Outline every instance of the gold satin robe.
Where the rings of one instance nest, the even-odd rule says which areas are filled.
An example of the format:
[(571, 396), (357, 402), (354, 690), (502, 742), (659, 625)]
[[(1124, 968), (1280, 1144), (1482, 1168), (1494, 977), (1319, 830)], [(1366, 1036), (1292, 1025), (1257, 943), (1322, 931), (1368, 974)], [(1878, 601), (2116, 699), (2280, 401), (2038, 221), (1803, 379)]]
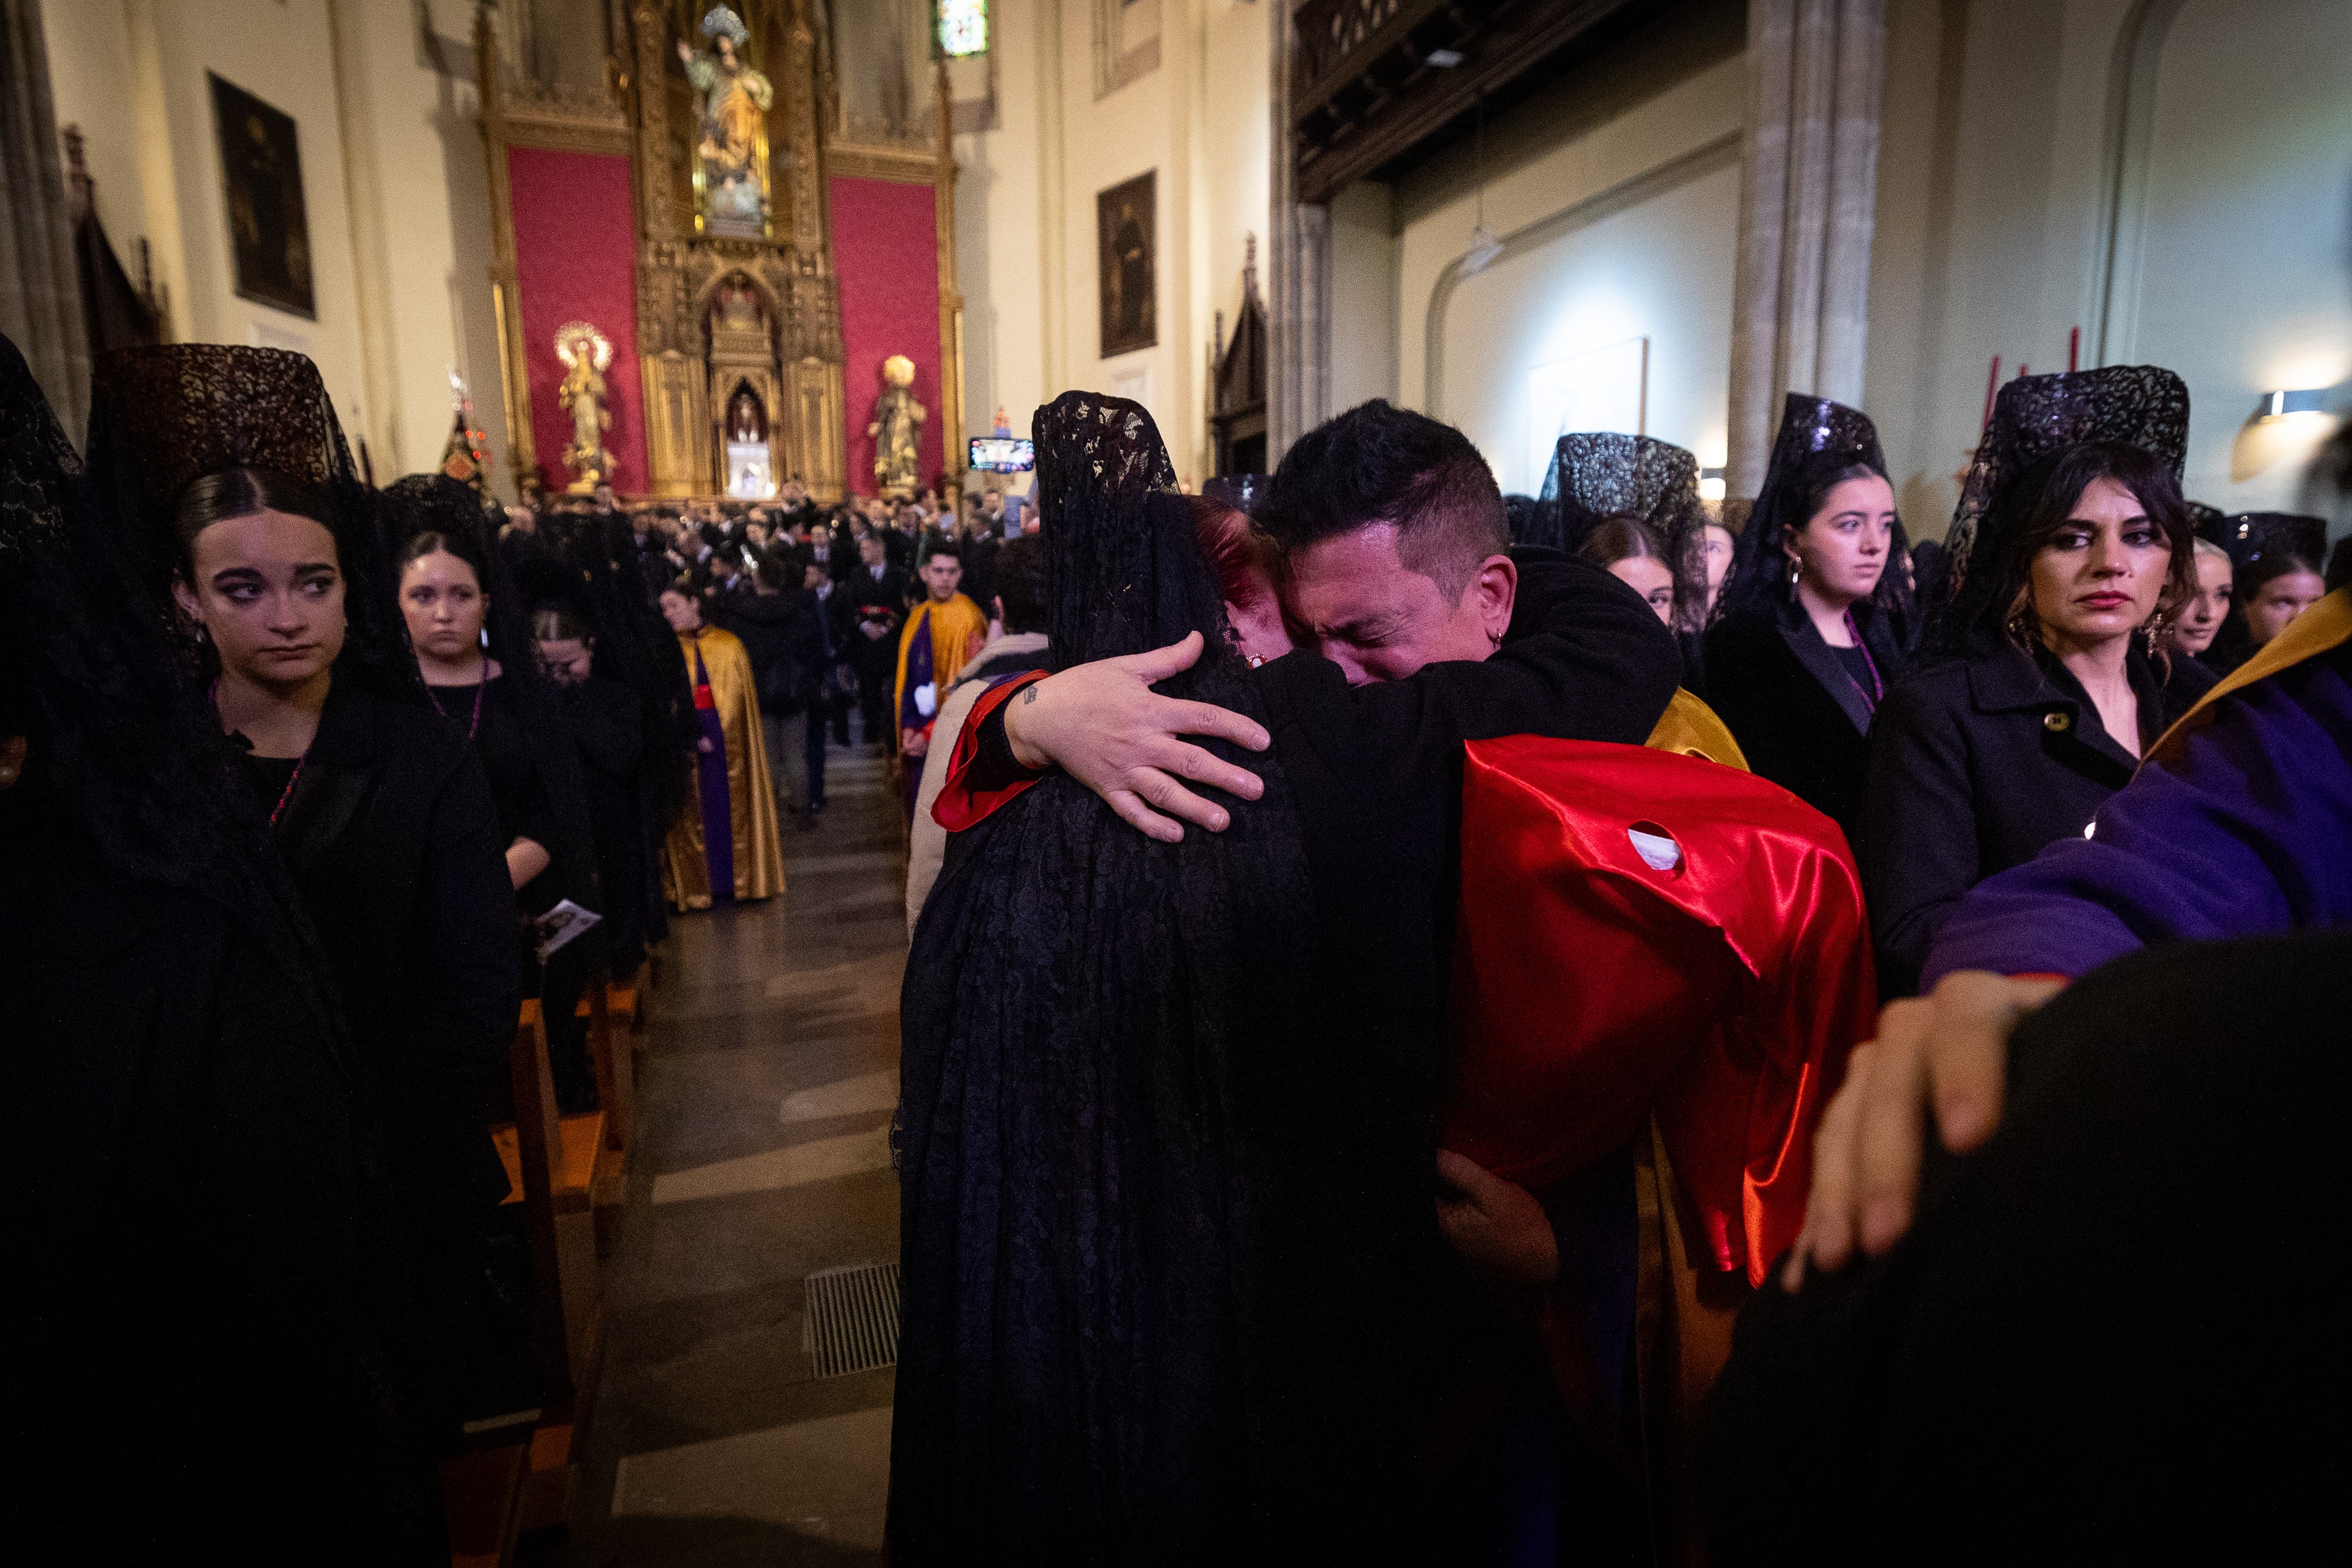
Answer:
[(988, 615), (969, 597), (958, 591), (943, 603), (927, 598), (909, 613), (899, 638), (893, 689), (894, 750), (897, 727), (904, 723), (909, 653), (919, 628), (927, 624), (930, 631), (934, 686), (942, 697), (971, 656), (984, 642), (989, 623)]
[[(716, 628), (678, 636), (689, 680), (693, 680), (698, 647), (709, 681), (726, 748), (728, 790), (734, 852), (734, 897), (739, 901), (764, 899), (783, 892), (784, 879), (773, 790), (765, 754), (752, 669), (744, 645), (731, 633)], [(664, 891), (675, 909), (707, 909), (713, 904), (703, 828), (698, 759), (689, 758), (686, 809), (664, 842), (662, 860)]]

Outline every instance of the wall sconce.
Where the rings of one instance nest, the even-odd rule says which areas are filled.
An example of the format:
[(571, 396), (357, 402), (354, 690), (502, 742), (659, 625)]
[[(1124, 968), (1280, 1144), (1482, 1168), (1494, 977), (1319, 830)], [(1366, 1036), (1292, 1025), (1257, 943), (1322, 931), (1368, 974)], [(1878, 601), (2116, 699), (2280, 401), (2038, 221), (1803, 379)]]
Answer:
[(1702, 467), (1699, 471), (1698, 492), (1701, 501), (1719, 502), (1725, 499), (1727, 495), (1726, 470), (1724, 466)]
[(2328, 405), (2332, 388), (2265, 392), (2234, 438), (2231, 450), (2231, 477), (2233, 483), (2243, 483), (2290, 455), (2301, 462), (2333, 428), (2337, 416)]

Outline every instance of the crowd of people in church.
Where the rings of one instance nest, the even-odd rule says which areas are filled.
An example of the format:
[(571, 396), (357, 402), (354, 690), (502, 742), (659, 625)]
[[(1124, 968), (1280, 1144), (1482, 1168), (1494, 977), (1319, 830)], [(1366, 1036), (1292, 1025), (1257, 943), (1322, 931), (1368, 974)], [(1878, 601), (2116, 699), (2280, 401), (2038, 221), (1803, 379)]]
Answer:
[[(1184, 486), (1144, 409), (1075, 392), (1037, 411), (1034, 493), (621, 504), (608, 491), (503, 507), (446, 475), (362, 480), (314, 366), (281, 350), (190, 344), (101, 355), (86, 441), (62, 431), (13, 345), (0, 345), (0, 972), (8, 999), (8, 1409), (43, 1441), (0, 1485), (14, 1533), (126, 1563), (228, 1542), (266, 1559), (446, 1562), (436, 1469), (475, 1419), (530, 1402), (527, 1259), (498, 1220), (510, 1181), (495, 1148), (519, 1008), (536, 1001), (563, 1107), (596, 1103), (583, 998), (639, 970), (676, 922), (784, 893), (785, 840), (824, 815), (829, 757), (885, 758), (908, 841), (898, 1167), (904, 1289), (888, 1523), (893, 1561), (946, 1563), (1948, 1561), (2119, 1553), (2208, 1531), (2260, 1555), (2325, 1501), (2324, 1452), (2287, 1443), (2345, 1370), (2307, 1282), (2342, 1065), (2352, 869), (2352, 549), (2315, 516), (2220, 513), (2183, 497), (2187, 388), (2153, 366), (2023, 377), (2000, 389), (1944, 538), (1914, 544), (1867, 413), (1791, 392), (1756, 497), (1704, 504), (1691, 453), (1640, 434), (1565, 434), (1539, 496), (1507, 496), (1460, 431), (1375, 401), (1300, 436), (1273, 474)], [(107, 1454), (143, 1467), (128, 1500)]]

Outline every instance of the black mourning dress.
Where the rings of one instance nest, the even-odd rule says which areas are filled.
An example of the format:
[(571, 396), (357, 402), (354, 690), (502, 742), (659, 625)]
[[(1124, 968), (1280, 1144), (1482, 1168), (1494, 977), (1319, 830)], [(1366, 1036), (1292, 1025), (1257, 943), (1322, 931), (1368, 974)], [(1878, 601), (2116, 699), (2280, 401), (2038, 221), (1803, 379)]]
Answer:
[[(1433, 665), (1409, 680), (1353, 688), (1330, 662), (1296, 653), (1251, 672), (1226, 648), (1222, 601), (1149, 418), (1132, 403), (1070, 393), (1037, 416), (1053, 646), (1063, 666), (1210, 634), (1202, 662), (1159, 689), (1256, 716), (1274, 736), (1261, 801), (1233, 804), (1233, 827), (1165, 846), (1139, 836), (1078, 784), (1055, 774), (950, 842), (945, 869), (917, 927), (902, 1005), (902, 1338), (894, 1437), (891, 1551), (898, 1562), (1195, 1563), (1223, 1558), (1363, 1562), (1425, 1559), (1411, 1446), (1424, 1413), (1423, 1308), (1442, 1263), (1432, 1204), (1435, 1066), (1464, 738), (1533, 731), (1638, 743), (1675, 690), (1672, 639), (1637, 595), (1590, 563), (1530, 558), (1512, 635), (1493, 661)], [(1003, 747), (1001, 715), (977, 737), (984, 750)]]
[(388, 1186), (351, 1038), (209, 707), (180, 671), (129, 564), (125, 528), (87, 495), (79, 467), (13, 347), (0, 340), (0, 732), (30, 741), (24, 777), (0, 787), (0, 1400), (11, 1457), (0, 1472), (0, 1536), (12, 1561), (158, 1563), (215, 1560), (418, 1564), (448, 1561), (429, 1468), (413, 1445), (395, 1374), (411, 1311)]

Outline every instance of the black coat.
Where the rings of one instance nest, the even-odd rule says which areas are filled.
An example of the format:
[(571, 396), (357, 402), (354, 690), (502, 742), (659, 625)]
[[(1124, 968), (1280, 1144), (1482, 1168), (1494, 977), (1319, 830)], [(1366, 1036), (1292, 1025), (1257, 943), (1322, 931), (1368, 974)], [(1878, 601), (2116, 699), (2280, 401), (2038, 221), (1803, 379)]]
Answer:
[(1730, 1358), (1711, 1396), (1701, 1466), (1714, 1563), (1839, 1565), (2296, 1561), (2337, 1532), (2344, 1441), (2331, 1423), (2349, 1371), (2339, 1301), (2314, 1257), (2340, 1219), (2343, 1107), (2352, 1085), (2344, 1024), (2352, 1012), (2352, 935), (2335, 933), (2147, 951), (2094, 971), (2022, 1023), (2012, 1040), (2000, 1127), (1980, 1151), (1954, 1157), (1930, 1135), (1916, 1222), (1888, 1256), (1808, 1281), (1793, 1297), (1770, 1280), (1740, 1312)]
[(554, 705), (578, 751), (584, 795), (599, 867), (614, 973), (627, 975), (642, 961), (649, 934), (646, 892), (650, 855), (642, 801), (643, 708), (635, 693), (620, 682), (593, 678), (582, 685), (556, 689)]
[[(1706, 699), (1736, 737), (1753, 772), (1786, 789), (1834, 820), (1851, 841), (1857, 838), (1873, 706), (1802, 610), (1792, 602), (1771, 609), (1734, 611), (1707, 631), (1705, 641)], [(1893, 687), (1906, 657), (1894, 629), (1871, 601), (1853, 606), (1855, 622), (1885, 686)]]
[(339, 678), (275, 835), (346, 1007), (362, 1082), (378, 1111), (416, 1287), (427, 1360), (453, 1371), (466, 1354), (468, 1295), (474, 1288), (482, 1226), (509, 1186), (488, 1130), (486, 1093), (503, 1078), (519, 1008), (514, 902), (497, 811), (481, 766), (462, 734), (428, 711), (385, 700)]
[[(2138, 759), (2109, 737), (2084, 689), (2053, 657), (2026, 652), (2002, 637), (1979, 638), (1963, 658), (1938, 661), (1901, 681), (1882, 707), (1871, 743), (1859, 854), (1878, 953), (1882, 994), (1911, 996), (1940, 925), (1968, 890), (1985, 878), (2030, 859), (2053, 841), (2081, 836), (2102, 803), (2131, 778)], [(2136, 647), (2126, 664), (2138, 701), (2142, 751), (2215, 684), (2214, 676), (2189, 658), (2170, 660), (2168, 679)]]
[[(394, 1396), (407, 1296), (388, 1186), (333, 1001), (242, 915), (184, 889), (120, 874), (28, 779), (0, 795), (0, 1248), (9, 1280), (0, 1293), (0, 1403), (15, 1442), (0, 1484), (0, 1517), (16, 1560), (145, 1563), (210, 1559), (289, 1563), (330, 1557), (367, 1563), (446, 1562), (429, 1469)], [(139, 1483), (121, 1485), (123, 1455), (139, 1454)]]

